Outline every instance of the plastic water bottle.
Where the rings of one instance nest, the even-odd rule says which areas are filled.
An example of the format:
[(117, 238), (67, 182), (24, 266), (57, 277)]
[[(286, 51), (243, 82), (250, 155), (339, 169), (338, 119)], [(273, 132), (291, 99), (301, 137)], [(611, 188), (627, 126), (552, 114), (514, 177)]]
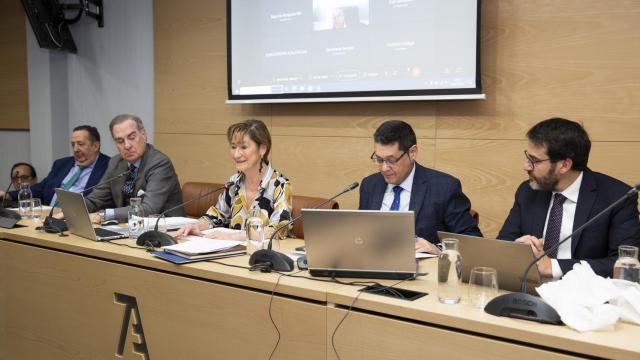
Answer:
[(247, 250), (247, 254), (251, 254), (258, 250), (263, 249), (264, 237), (264, 232), (263, 221), (260, 215), (261, 210), (257, 207), (252, 207), (249, 211), (249, 213), (245, 223), (245, 229), (247, 242), (246, 245)]
[(131, 239), (137, 239), (139, 235), (145, 231), (144, 220), (144, 215), (142, 207), (142, 199), (138, 197), (130, 198), (130, 205), (128, 213), (128, 219), (129, 235)]
[(442, 239), (443, 251), (439, 254), (438, 261), (438, 298), (441, 303), (450, 304), (456, 304), (460, 302), (461, 296), (461, 275), (462, 271), (461, 256), (458, 250), (458, 239)]
[(615, 262), (613, 272), (613, 278), (626, 280), (637, 283), (640, 282), (640, 262), (638, 259), (638, 247), (625, 245), (621, 245), (618, 249), (619, 253), (619, 259)]
[(29, 183), (20, 183), (20, 189), (18, 193), (18, 197), (19, 213), (23, 219), (31, 218), (32, 211), (31, 210), (32, 191), (31, 191)]

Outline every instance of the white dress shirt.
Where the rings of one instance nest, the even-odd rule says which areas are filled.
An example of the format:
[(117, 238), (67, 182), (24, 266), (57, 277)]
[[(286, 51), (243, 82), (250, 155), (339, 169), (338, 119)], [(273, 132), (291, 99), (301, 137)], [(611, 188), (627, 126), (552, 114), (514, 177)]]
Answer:
[[(403, 190), (400, 194), (400, 200), (399, 211), (409, 211), (409, 205), (411, 196), (411, 192), (415, 170), (415, 162), (414, 162), (412, 170), (405, 180), (399, 185)], [(383, 198), (382, 205), (380, 210), (385, 211), (389, 211), (393, 201), (394, 197), (394, 193), (393, 188), (397, 185), (393, 184), (388, 184)]]
[[(560, 193), (567, 198), (566, 199), (563, 204), (562, 220), (560, 232), (558, 241), (560, 241), (573, 232), (573, 227), (576, 210), (583, 173), (581, 172), (574, 182), (563, 191)], [(569, 259), (572, 257), (571, 250), (572, 246), (571, 245), (572, 239), (570, 238), (558, 247), (557, 259)], [(552, 267), (552, 275), (554, 279), (558, 279), (562, 277), (563, 273), (556, 259), (551, 259)], [(553, 201), (551, 200), (547, 213), (543, 235), (546, 234), (547, 225)], [(555, 196), (555, 191), (552, 195)]]
[[(76, 181), (68, 190), (72, 192), (81, 192), (85, 190), (86, 185), (97, 162), (97, 157), (93, 163), (85, 168)], [(80, 170), (79, 165), (78, 167), (77, 162), (70, 170), (61, 183), (60, 186), (61, 187), (72, 178), (75, 173)], [(49, 206), (54, 206), (57, 201), (57, 195), (54, 193), (51, 201)]]

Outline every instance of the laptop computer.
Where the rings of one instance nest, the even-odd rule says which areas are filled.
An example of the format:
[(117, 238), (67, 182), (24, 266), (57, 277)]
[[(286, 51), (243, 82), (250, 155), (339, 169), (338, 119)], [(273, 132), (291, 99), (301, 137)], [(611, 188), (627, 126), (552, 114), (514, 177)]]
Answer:
[[(484, 266), (496, 269), (498, 276), (498, 285), (500, 289), (516, 292), (520, 291), (520, 285), (523, 273), (528, 265), (534, 258), (530, 245), (517, 243), (512, 241), (496, 240), (473, 236), (438, 231), (438, 237), (441, 241), (446, 238), (454, 238), (459, 240), (459, 249), (462, 259), (462, 280), (468, 283), (471, 269), (477, 266)], [(533, 266), (529, 271), (527, 275), (527, 291), (530, 293), (535, 293), (533, 289), (541, 284), (541, 279), (537, 267)]]
[(89, 213), (82, 194), (61, 189), (55, 189), (56, 194), (62, 208), (68, 228), (71, 233), (91, 240), (100, 241), (119, 239), (128, 237), (128, 235), (118, 232), (102, 228), (94, 228), (89, 216)]
[(412, 211), (404, 212), (396, 211), (390, 212), (361, 210), (302, 209), (308, 269), (312, 276), (392, 279), (405, 279), (415, 276), (417, 269), (415, 253), (414, 216)]

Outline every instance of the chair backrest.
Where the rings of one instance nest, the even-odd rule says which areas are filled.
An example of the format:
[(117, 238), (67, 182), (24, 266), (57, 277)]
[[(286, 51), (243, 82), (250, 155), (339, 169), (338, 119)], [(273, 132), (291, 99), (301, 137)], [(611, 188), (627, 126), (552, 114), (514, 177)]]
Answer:
[[(301, 213), (301, 208), (311, 208), (327, 199), (316, 197), (312, 197), (304, 196), (294, 195), (292, 200), (293, 204), (292, 213), (292, 218), (298, 217)], [(300, 239), (304, 238), (303, 225), (303, 219), (299, 219), (298, 221), (294, 222), (293, 227), (293, 233), (295, 237)], [(335, 200), (331, 200), (331, 201), (321, 207), (321, 208), (326, 209), (339, 209), (339, 204)]]
[[(182, 187), (183, 202), (196, 198), (201, 195), (214, 190), (223, 186), (223, 184), (202, 182), (185, 182)], [(216, 204), (220, 192), (216, 192), (185, 206), (185, 215), (191, 217), (200, 217), (212, 206)], [(302, 196), (293, 194), (292, 199), (293, 205), (292, 214), (292, 218), (299, 216), (302, 208), (310, 208), (327, 199), (316, 197)], [(298, 238), (304, 238), (302, 218), (293, 224), (293, 234)], [(339, 204), (333, 200), (320, 207), (328, 209), (339, 209)]]
[(479, 225), (479, 214), (476, 210), (472, 209), (469, 210), (471, 211), (469, 211), (472, 217), (475, 221), (476, 225)]
[[(191, 200), (206, 193), (222, 187), (225, 184), (201, 182), (185, 182), (182, 187), (182, 192), (183, 202)], [(186, 216), (200, 218), (211, 206), (215, 205), (222, 190), (220, 190), (193, 202), (185, 206), (184, 208)]]

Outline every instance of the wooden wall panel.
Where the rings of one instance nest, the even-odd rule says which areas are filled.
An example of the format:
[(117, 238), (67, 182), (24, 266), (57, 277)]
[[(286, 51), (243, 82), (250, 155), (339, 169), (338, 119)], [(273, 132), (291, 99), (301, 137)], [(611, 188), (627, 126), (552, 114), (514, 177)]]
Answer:
[(0, 59), (0, 129), (29, 129), (28, 98), (27, 59), (25, 13), (20, 1), (3, 1), (0, 13), (0, 48), (2, 52)]
[(499, 231), (513, 202), (515, 191), (521, 182), (528, 178), (523, 169), (524, 159), (523, 151), (526, 145), (525, 140), (480, 140), (436, 139), (436, 169), (446, 172), (460, 179), (464, 191), (471, 200), (472, 208), (480, 213), (480, 226), (485, 236), (490, 237), (495, 237)]
[(371, 138), (374, 131), (382, 122), (388, 119), (402, 119), (410, 123), (419, 138), (435, 138), (435, 104), (422, 102), (405, 103), (401, 106), (384, 102), (361, 105), (342, 103), (296, 104), (281, 104), (273, 105), (273, 127), (272, 131), (274, 135), (286, 135), (303, 137), (314, 136), (359, 137)]
[[(522, 170), (522, 150), (526, 144), (525, 133), (536, 122), (554, 116), (561, 116), (583, 122), (594, 142), (590, 165), (595, 170), (610, 174), (630, 184), (640, 181), (640, 174), (631, 162), (640, 152), (640, 50), (640, 0), (562, 0), (486, 0), (482, 2), (481, 55), (483, 87), (488, 99), (481, 101), (399, 102), (317, 104), (226, 105), (226, 36), (225, 3), (221, 1), (192, 0), (181, 2), (158, 0), (154, 2), (156, 68), (156, 137), (161, 148), (173, 157), (183, 182), (190, 180), (223, 180), (233, 171), (227, 156), (211, 161), (211, 143), (203, 134), (222, 135), (230, 123), (252, 116), (268, 122), (274, 139), (273, 164), (291, 178), (296, 194), (325, 196), (375, 170), (366, 160), (371, 150), (371, 135), (380, 122), (390, 118), (406, 119), (413, 125), (420, 139), (420, 162), (460, 177), (464, 190), (481, 216), (480, 228), (490, 237), (497, 233), (511, 205), (516, 186), (527, 177)], [(351, 193), (339, 200), (343, 208), (357, 207), (357, 194)], [(196, 167), (206, 163), (209, 169), (205, 175)]]
[(156, 146), (163, 152), (172, 159), (172, 162), (178, 174), (181, 184), (190, 181), (225, 183), (229, 176), (236, 172), (230, 159), (228, 143), (225, 135), (170, 134), (165, 134), (157, 133), (155, 139)]

